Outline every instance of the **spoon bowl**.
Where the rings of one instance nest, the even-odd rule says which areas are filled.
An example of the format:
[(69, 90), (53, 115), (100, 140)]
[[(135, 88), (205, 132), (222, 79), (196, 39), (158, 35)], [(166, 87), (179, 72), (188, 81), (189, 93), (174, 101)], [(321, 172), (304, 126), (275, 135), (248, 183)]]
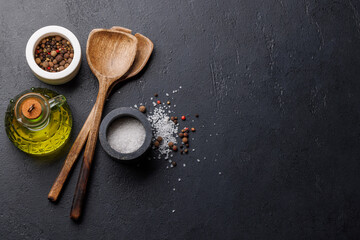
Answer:
[(91, 69), (95, 76), (99, 78), (106, 78), (107, 82), (118, 79), (128, 71), (134, 60), (137, 48), (137, 39), (130, 34), (114, 30), (100, 29), (96, 29), (90, 32), (86, 53), (88, 62)]

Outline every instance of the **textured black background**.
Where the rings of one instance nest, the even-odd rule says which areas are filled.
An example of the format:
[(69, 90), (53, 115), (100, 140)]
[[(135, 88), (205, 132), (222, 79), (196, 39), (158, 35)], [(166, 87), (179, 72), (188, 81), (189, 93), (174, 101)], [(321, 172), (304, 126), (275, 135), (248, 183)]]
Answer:
[[(359, 99), (360, 81), (360, 3), (356, 0), (299, 0), (161, 1), (48, 1), (38, 0), (9, 1), (1, 0), (0, 7), (0, 115), (2, 120), (9, 99), (29, 87), (47, 87), (65, 95), (73, 112), (74, 122), (72, 142), (79, 131), (92, 107), (97, 91), (97, 81), (90, 71), (84, 54), (88, 33), (95, 28), (108, 28), (114, 25), (124, 26), (148, 36), (154, 43), (155, 49), (148, 66), (142, 74), (115, 91), (106, 105), (104, 115), (116, 107), (130, 106), (144, 102), (151, 108), (150, 97), (157, 91), (163, 101), (166, 93), (183, 86), (179, 94), (171, 94), (177, 115), (200, 113), (200, 118), (193, 124), (198, 130), (191, 145), (197, 150), (185, 157), (177, 155), (173, 158), (180, 164), (174, 169), (165, 169), (168, 164), (165, 160), (152, 160), (140, 167), (130, 167), (119, 164), (110, 159), (98, 144), (96, 151), (84, 215), (80, 224), (69, 219), (69, 213), (80, 164), (76, 167), (58, 205), (47, 201), (47, 194), (62, 165), (65, 155), (50, 161), (34, 159), (17, 150), (7, 138), (1, 120), (0, 152), (0, 239), (355, 239), (359, 237), (360, 225)], [(83, 52), (83, 65), (77, 77), (71, 82), (62, 86), (49, 86), (39, 81), (32, 75), (24, 56), (26, 42), (33, 32), (41, 27), (53, 24), (61, 25), (71, 30), (79, 39)]]

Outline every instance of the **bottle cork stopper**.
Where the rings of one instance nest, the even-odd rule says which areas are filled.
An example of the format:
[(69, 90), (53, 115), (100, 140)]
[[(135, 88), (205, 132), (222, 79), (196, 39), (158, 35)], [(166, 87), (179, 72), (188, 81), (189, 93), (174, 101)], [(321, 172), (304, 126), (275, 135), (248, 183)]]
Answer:
[(33, 98), (30, 98), (23, 101), (21, 108), (22, 113), (26, 118), (31, 119), (35, 119), (39, 117), (41, 115), (42, 111), (41, 105), (39, 101), (38, 100)]

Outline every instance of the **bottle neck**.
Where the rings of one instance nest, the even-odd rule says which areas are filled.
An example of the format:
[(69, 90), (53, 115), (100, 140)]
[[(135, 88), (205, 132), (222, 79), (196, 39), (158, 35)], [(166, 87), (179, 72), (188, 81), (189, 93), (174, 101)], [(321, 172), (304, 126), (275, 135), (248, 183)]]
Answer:
[(36, 131), (43, 129), (48, 124), (50, 115), (50, 105), (48, 101), (45, 97), (40, 94), (36, 93), (29, 93), (20, 97), (18, 101), (16, 102), (14, 111), (17, 121), (25, 127), (31, 130)]

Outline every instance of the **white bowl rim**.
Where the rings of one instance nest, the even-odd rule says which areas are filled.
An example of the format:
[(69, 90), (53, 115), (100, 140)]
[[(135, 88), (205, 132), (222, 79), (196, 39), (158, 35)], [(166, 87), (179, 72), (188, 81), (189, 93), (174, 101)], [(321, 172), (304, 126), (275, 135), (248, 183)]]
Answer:
[[(60, 80), (74, 72), (79, 64), (81, 59), (81, 49), (80, 44), (78, 40), (74, 34), (69, 30), (61, 26), (51, 25), (52, 26), (47, 26), (39, 29), (31, 36), (27, 43), (26, 50), (26, 58), (29, 66), (33, 72), (37, 75), (41, 77), (55, 82), (58, 80)], [(35, 61), (34, 54), (35, 49), (37, 41), (42, 39), (45, 35), (49, 36), (54, 35), (62, 35), (66, 37), (68, 41), (72, 44), (74, 51), (74, 57), (71, 63), (67, 68), (62, 71), (54, 73), (45, 71), (38, 66)]]

